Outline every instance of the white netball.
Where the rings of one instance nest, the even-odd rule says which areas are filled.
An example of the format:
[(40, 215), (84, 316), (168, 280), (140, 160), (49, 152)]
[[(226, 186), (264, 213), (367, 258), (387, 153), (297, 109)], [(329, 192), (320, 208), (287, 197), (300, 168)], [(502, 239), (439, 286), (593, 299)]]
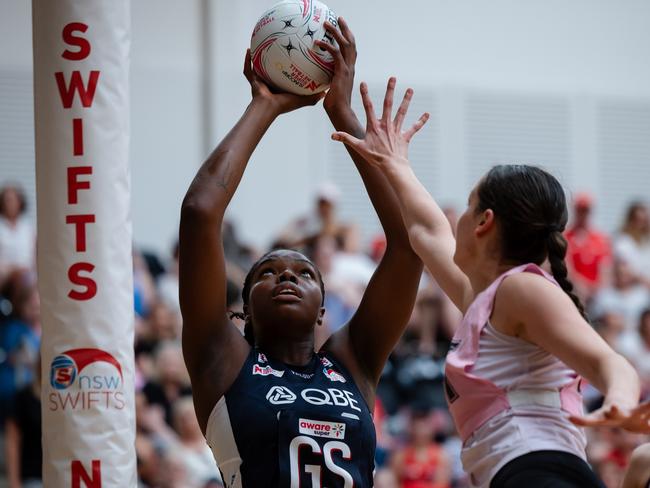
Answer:
[(315, 94), (328, 88), (333, 74), (334, 64), (332, 57), (329, 53), (314, 45), (314, 41), (319, 40), (335, 44), (333, 39), (324, 28), (324, 23), (328, 21), (337, 26), (337, 15), (319, 0), (285, 0), (276, 4), (263, 14), (254, 28), (251, 39), (251, 57), (255, 72), (267, 82), (278, 90), (303, 95)]

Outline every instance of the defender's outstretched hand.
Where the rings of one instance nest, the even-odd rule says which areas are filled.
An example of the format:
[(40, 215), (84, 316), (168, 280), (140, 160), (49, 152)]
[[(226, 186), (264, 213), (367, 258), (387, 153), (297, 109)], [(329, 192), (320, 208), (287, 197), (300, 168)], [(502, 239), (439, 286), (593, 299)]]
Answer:
[(314, 105), (325, 96), (324, 92), (313, 95), (307, 95), (307, 96), (281, 92), (274, 92), (264, 81), (264, 80), (255, 73), (252, 67), (250, 48), (246, 50), (243, 72), (251, 87), (252, 96), (254, 100), (262, 100), (268, 102), (277, 115), (289, 112), (305, 106)]
[(425, 113), (406, 131), (402, 133), (402, 127), (414, 91), (409, 88), (406, 92), (394, 119), (392, 119), (392, 108), (396, 79), (392, 76), (389, 80), (384, 100), (383, 111), (381, 118), (377, 118), (365, 83), (361, 83), (360, 89), (367, 120), (366, 133), (363, 139), (359, 139), (345, 132), (338, 131), (332, 135), (332, 139), (340, 141), (349, 146), (357, 152), (367, 161), (385, 170), (390, 164), (408, 164), (408, 145), (413, 135), (421, 129), (429, 118), (429, 114)]
[(632, 409), (626, 409), (620, 408), (615, 405), (605, 406), (589, 414), (582, 417), (570, 417), (570, 420), (575, 424), (580, 426), (589, 427), (603, 426), (618, 427), (632, 432), (644, 434), (650, 434), (650, 402), (645, 402)]

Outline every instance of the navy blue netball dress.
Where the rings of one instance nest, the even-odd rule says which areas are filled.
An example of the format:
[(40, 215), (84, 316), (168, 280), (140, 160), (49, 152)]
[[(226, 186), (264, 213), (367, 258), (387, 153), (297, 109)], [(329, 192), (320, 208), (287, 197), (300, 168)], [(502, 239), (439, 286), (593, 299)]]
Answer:
[(366, 403), (347, 370), (332, 358), (322, 354), (314, 354), (309, 364), (303, 367), (290, 366), (267, 357), (255, 347), (250, 353), (235, 382), (215, 406), (208, 420), (206, 436), (222, 475), (225, 488), (264, 488), (269, 487), (322, 488), (363, 488), (373, 486), (374, 455), (376, 438), (371, 415)]

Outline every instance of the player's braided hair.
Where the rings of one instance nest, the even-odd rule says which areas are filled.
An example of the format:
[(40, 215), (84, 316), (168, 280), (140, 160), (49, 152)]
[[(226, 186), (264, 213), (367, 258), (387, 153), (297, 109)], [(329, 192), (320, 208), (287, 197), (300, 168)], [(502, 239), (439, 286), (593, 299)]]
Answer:
[(548, 258), (554, 278), (575, 304), (583, 317), (587, 318), (582, 304), (579, 299), (573, 292), (573, 285), (567, 277), (567, 268), (565, 262), (567, 243), (562, 234), (568, 221), (568, 213), (564, 191), (557, 179), (547, 172), (537, 167), (526, 165), (497, 165), (490, 170), (481, 181), (477, 189), (479, 203), (478, 210), (492, 209), (500, 227), (501, 252), (504, 259), (516, 263), (532, 262), (539, 265)]
[[(244, 307), (248, 306), (252, 278), (261, 263), (267, 259), (272, 254), (278, 251), (276, 248), (261, 257), (252, 265), (245, 278), (242, 290), (242, 300)], [(253, 347), (255, 346), (255, 340), (252, 322), (249, 314), (231, 311), (229, 314), (231, 319), (237, 317), (245, 322), (244, 331), (244, 337), (249, 344)], [(322, 304), (324, 303), (325, 293), (324, 283), (320, 271), (314, 263), (310, 260), (317, 274), (321, 290), (322, 298)]]

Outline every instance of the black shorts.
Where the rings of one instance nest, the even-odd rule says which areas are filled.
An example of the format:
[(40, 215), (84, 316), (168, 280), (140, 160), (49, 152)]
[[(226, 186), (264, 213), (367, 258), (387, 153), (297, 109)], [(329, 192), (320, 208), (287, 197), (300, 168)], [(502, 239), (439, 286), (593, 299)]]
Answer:
[(500, 469), (490, 483), (490, 488), (606, 488), (603, 483), (584, 460), (570, 453), (559, 451), (535, 451), (513, 459)]

